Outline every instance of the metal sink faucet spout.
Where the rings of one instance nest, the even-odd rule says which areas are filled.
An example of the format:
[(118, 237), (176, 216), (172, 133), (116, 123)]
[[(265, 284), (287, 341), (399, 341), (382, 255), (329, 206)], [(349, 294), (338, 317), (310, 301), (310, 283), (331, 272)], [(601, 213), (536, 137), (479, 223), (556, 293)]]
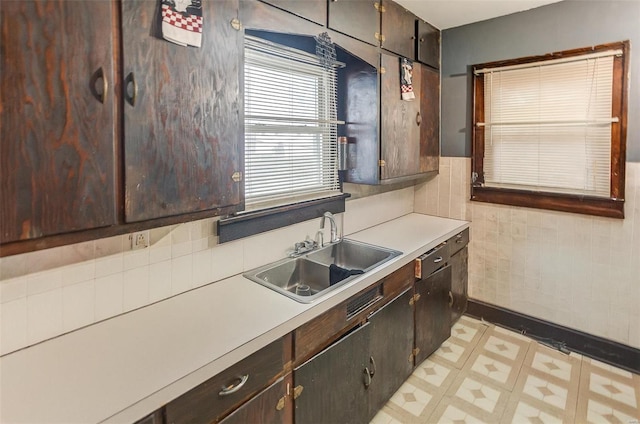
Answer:
[(330, 231), (331, 237), (330, 243), (336, 243), (340, 241), (338, 234), (337, 226), (334, 217), (332, 213), (327, 211), (328, 212), (325, 212), (321, 218), (320, 229), (324, 229), (325, 222), (325, 218), (328, 218), (330, 221), (331, 227)]

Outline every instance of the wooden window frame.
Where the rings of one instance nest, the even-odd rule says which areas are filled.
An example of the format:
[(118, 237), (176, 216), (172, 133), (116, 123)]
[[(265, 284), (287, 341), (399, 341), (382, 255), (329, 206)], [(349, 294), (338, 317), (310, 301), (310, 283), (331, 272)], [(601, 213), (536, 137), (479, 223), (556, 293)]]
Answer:
[(620, 118), (611, 125), (611, 195), (607, 198), (574, 194), (568, 194), (490, 187), (484, 187), (484, 127), (476, 125), (485, 121), (484, 110), (484, 74), (473, 74), (473, 90), (472, 173), (475, 177), (471, 187), (471, 200), (475, 201), (552, 210), (624, 219), (625, 177), (627, 118), (629, 59), (629, 40), (620, 42), (604, 44), (596, 46), (551, 53), (546, 55), (526, 57), (515, 59), (473, 65), (473, 71), (481, 69), (523, 64), (582, 55), (615, 49), (623, 50), (623, 55), (614, 57), (612, 115)]

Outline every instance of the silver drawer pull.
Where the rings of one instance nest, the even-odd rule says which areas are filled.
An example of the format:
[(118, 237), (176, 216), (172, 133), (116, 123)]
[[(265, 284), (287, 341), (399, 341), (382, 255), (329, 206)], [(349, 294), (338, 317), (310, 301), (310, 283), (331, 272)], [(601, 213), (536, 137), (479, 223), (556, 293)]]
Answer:
[(439, 263), (443, 261), (443, 258), (442, 257), (438, 257), (432, 262), (437, 263)]
[(225, 396), (230, 395), (236, 392), (242, 388), (245, 384), (249, 378), (249, 374), (236, 378), (233, 383), (224, 388), (219, 392), (219, 396)]

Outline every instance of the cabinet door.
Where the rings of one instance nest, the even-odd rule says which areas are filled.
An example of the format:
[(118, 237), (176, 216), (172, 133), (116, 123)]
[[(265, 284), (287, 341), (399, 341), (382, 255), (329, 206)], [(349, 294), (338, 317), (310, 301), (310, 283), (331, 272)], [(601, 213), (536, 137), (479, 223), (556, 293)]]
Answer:
[(415, 345), (419, 350), (415, 360), (416, 366), (422, 362), (436, 350), (450, 336), (451, 310), (449, 303), (449, 293), (451, 289), (451, 266), (447, 265), (424, 279), (415, 283), (415, 292), (421, 296), (415, 303)]
[(20, 1), (3, 1), (0, 10), (2, 53), (0, 57), (0, 108), (2, 115), (0, 126), (0, 243), (9, 242), (111, 225), (116, 222), (114, 149), (116, 124), (114, 117), (113, 10), (113, 2), (104, 0), (73, 2), (24, 0)]
[(203, 27), (201, 48), (184, 47), (162, 39), (159, 18), (159, 1), (122, 0), (122, 11), (125, 102), (124, 106), (125, 194), (125, 218), (127, 222), (137, 221), (207, 210), (225, 213), (241, 208), (243, 200), (242, 183), (233, 180), (234, 173), (243, 171), (243, 93), (240, 86), (243, 54), (242, 32), (233, 29), (229, 22), (238, 15), (238, 0), (202, 1)]
[(370, 370), (373, 374), (372, 381), (369, 391), (369, 414), (367, 422), (380, 410), (411, 373), (413, 369), (413, 363), (410, 359), (414, 341), (414, 315), (413, 308), (409, 303), (414, 291), (409, 289), (371, 316), (369, 321), (371, 328), (370, 355)]
[(324, 26), (327, 21), (327, 4), (326, 0), (306, 0), (302, 1), (298, 0), (261, 0), (264, 2), (275, 6), (289, 12)]
[(276, 424), (292, 423), (292, 407), (291, 396), (287, 396), (287, 392), (291, 390), (291, 373), (289, 375), (277, 381), (262, 392), (254, 397), (220, 422), (224, 424), (245, 424), (249, 423)]
[(468, 248), (466, 247), (451, 257), (450, 261), (452, 272), (452, 281), (451, 288), (453, 299), (453, 303), (451, 313), (452, 324), (456, 322), (467, 309), (468, 266)]
[(302, 392), (295, 400), (295, 424), (314, 423), (363, 423), (368, 421), (367, 386), (370, 382), (369, 368), (369, 346), (370, 324), (358, 328), (298, 368), (294, 372), (295, 388), (302, 387)]
[(418, 20), (417, 27), (418, 38), (417, 49), (417, 59), (421, 62), (439, 70), (440, 65), (440, 31), (428, 23), (422, 20)]
[(416, 17), (402, 6), (392, 1), (386, 0), (382, 3), (385, 11), (381, 14), (381, 32), (382, 36), (381, 47), (400, 55), (411, 59), (415, 59), (416, 21)]
[(420, 107), (421, 77), (421, 65), (414, 62), (413, 73), (413, 89), (417, 99), (410, 101), (401, 100), (400, 67), (400, 59), (396, 56), (382, 53), (382, 66), (385, 71), (381, 76), (381, 158), (385, 164), (381, 168), (381, 176), (382, 180), (420, 174), (420, 126), (422, 122)]
[(369, 0), (329, 0), (329, 10), (328, 27), (332, 29), (350, 36), (373, 45), (378, 45), (378, 40), (376, 36), (380, 31), (380, 26), (379, 1)]
[(422, 122), (420, 126), (420, 172), (426, 172), (437, 171), (439, 168), (440, 144), (440, 132), (439, 128), (440, 118), (440, 79), (439, 72), (424, 66), (421, 69), (420, 105)]

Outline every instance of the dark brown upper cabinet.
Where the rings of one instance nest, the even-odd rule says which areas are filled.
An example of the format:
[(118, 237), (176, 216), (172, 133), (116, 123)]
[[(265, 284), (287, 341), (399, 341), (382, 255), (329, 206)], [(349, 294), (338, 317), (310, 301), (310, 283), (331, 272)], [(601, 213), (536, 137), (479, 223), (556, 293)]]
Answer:
[(288, 12), (289, 12), (323, 26), (327, 23), (327, 0), (306, 0), (302, 1), (298, 0), (260, 0), (265, 3), (270, 4)]
[(423, 119), (420, 105), (421, 81), (421, 65), (414, 62), (413, 71), (413, 88), (416, 98), (411, 101), (402, 100), (401, 95), (400, 72), (400, 61), (398, 56), (382, 53), (381, 58), (381, 63), (384, 70), (380, 77), (381, 85), (380, 91), (381, 95), (380, 103), (381, 109), (380, 123), (381, 153), (381, 180), (388, 180), (420, 174), (420, 132)]
[(114, 149), (115, 145), (115, 116), (112, 8), (111, 1), (70, 2), (36, 1), (3, 1), (0, 10), (2, 53), (0, 57), (0, 108), (2, 115), (0, 126), (0, 243), (5, 243), (112, 225), (116, 222)]
[(416, 31), (416, 16), (412, 13), (408, 11), (402, 6), (392, 1), (386, 0), (382, 1), (381, 26), (381, 47), (387, 50), (410, 59), (415, 59)]
[(183, 47), (150, 35), (155, 29), (157, 2), (126, 0), (122, 2), (124, 59), (123, 67), (125, 76), (124, 133), (125, 221), (132, 222), (208, 210), (217, 210), (225, 213), (239, 209), (243, 202), (241, 177), (243, 170), (243, 93), (240, 85), (243, 53), (243, 34), (229, 23), (238, 16), (238, 0), (202, 2), (204, 22), (201, 48)]
[(416, 47), (416, 56), (419, 61), (436, 69), (440, 69), (440, 30), (439, 30), (423, 20), (417, 20), (416, 27), (418, 37)]
[(345, 34), (357, 39), (373, 45), (378, 45), (380, 36), (380, 5), (379, 1), (367, 0), (329, 0), (329, 8), (328, 27), (334, 30)]
[(439, 71), (432, 69), (427, 66), (421, 66), (420, 105), (422, 122), (420, 126), (420, 173), (437, 171), (439, 167), (440, 147), (440, 76)]

